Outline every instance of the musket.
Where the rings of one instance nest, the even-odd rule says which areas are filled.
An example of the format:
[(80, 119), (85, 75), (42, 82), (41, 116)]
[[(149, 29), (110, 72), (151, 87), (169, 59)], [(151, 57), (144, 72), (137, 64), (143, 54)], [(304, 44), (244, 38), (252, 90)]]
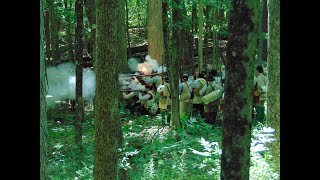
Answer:
[(118, 77), (134, 76), (147, 76), (158, 75), (161, 73), (153, 73), (149, 74), (125, 74)]
[(127, 92), (140, 91), (145, 91), (143, 90), (137, 90), (123, 89), (118, 90), (121, 92)]

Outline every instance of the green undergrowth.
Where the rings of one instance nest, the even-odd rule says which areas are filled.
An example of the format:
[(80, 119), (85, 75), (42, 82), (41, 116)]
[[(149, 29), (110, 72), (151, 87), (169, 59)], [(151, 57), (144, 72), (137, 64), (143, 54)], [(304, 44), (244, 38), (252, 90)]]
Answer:
[[(134, 116), (121, 110), (121, 121), (123, 125), (123, 129), (125, 144), (123, 148), (119, 150), (119, 167), (121, 174), (131, 180), (150, 179), (220, 179), (220, 166), (221, 146), (222, 136), (221, 127), (208, 125), (200, 117), (189, 118), (185, 117), (181, 119), (183, 126), (181, 130), (176, 132), (171, 130), (168, 126), (161, 126), (161, 116)], [(65, 117), (64, 124), (59, 124), (53, 121), (48, 121), (49, 143), (48, 157), (49, 155), (48, 173), (50, 179), (93, 179), (94, 141), (94, 120), (93, 111), (86, 112), (85, 121), (83, 124), (83, 153), (81, 157), (82, 161), (80, 164), (77, 160), (79, 156), (78, 150), (74, 143), (74, 128), (72, 124), (73, 117), (69, 115)], [(259, 125), (253, 129), (253, 134), (251, 152), (251, 158), (250, 179), (279, 179), (279, 176), (272, 170), (276, 167), (271, 160), (271, 152), (264, 146), (268, 143), (272, 141), (272, 130)]]

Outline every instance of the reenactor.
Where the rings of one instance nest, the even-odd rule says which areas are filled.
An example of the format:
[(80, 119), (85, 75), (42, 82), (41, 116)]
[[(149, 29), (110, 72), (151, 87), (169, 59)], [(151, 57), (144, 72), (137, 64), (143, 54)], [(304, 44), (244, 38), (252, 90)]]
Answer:
[(179, 101), (180, 107), (180, 119), (183, 115), (187, 115), (185, 116), (190, 117), (192, 101), (191, 96), (192, 89), (189, 86), (187, 82), (188, 82), (188, 74), (183, 74), (181, 81), (181, 83), (179, 85), (179, 93), (180, 97)]
[(162, 125), (169, 124), (170, 124), (171, 112), (171, 94), (170, 89), (169, 78), (168, 77), (164, 77), (164, 84), (159, 86), (157, 89), (160, 95), (159, 104), (160, 113), (161, 117)]
[(204, 110), (203, 103), (201, 100), (206, 90), (205, 86), (207, 83), (205, 79), (205, 73), (203, 72), (199, 74), (199, 78), (197, 79), (193, 82), (189, 84), (191, 88), (193, 88), (194, 93), (193, 104), (193, 110), (194, 114), (200, 114), (201, 117), (204, 118)]

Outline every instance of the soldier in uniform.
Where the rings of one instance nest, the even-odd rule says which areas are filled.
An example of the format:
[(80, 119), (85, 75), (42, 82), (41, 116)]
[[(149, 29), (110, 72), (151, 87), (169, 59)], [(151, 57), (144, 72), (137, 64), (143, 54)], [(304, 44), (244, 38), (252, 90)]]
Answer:
[(206, 90), (205, 86), (207, 82), (206, 81), (204, 78), (205, 78), (205, 73), (203, 72), (199, 74), (199, 78), (197, 79), (193, 82), (189, 84), (191, 88), (193, 88), (194, 93), (193, 104), (193, 110), (194, 114), (200, 114), (201, 117), (204, 118), (204, 112), (203, 101), (202, 103), (201, 99)]
[(164, 84), (159, 86), (157, 90), (158, 91), (160, 95), (159, 104), (160, 113), (162, 122), (163, 125), (171, 123), (170, 122), (170, 118), (171, 118), (170, 114), (171, 110), (171, 97), (170, 88), (169, 79), (168, 77), (164, 77)]
[(180, 117), (184, 116), (183, 115), (183, 114), (187, 116), (188, 117), (190, 117), (191, 106), (192, 104), (191, 93), (192, 89), (189, 86), (187, 82), (188, 80), (188, 74), (183, 74), (181, 82), (179, 85), (179, 93), (180, 97), (179, 101), (180, 107)]

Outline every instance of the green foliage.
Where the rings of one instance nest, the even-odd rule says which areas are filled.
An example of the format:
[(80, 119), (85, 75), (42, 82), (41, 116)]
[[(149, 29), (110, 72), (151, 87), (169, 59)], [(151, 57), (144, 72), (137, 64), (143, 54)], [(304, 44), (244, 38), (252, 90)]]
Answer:
[[(199, 117), (194, 117), (188, 118), (182, 115), (181, 121), (185, 128), (177, 132), (172, 130), (167, 126), (161, 126), (161, 116), (152, 117), (148, 116), (134, 116), (121, 109), (121, 118), (124, 136), (125, 145), (119, 151), (119, 169), (128, 175), (128, 179), (136, 180), (145, 179), (220, 179), (220, 164), (221, 150), (222, 132), (220, 127), (208, 125)], [(61, 125), (53, 122), (48, 123), (49, 143), (48, 159), (49, 157), (48, 174), (50, 179), (92, 179), (94, 140), (93, 112), (91, 111), (86, 113), (85, 120), (83, 124), (83, 145), (84, 149), (83, 153), (81, 167), (75, 161), (78, 155), (77, 148), (74, 143), (74, 126), (70, 123), (65, 123)], [(273, 135), (273, 130), (259, 123), (252, 131), (251, 156), (250, 179), (279, 179), (279, 174), (275, 172), (276, 166), (271, 160), (272, 156), (271, 151), (265, 146), (274, 140)], [(65, 118), (65, 122), (72, 122), (72, 116), (68, 115), (59, 118)]]

